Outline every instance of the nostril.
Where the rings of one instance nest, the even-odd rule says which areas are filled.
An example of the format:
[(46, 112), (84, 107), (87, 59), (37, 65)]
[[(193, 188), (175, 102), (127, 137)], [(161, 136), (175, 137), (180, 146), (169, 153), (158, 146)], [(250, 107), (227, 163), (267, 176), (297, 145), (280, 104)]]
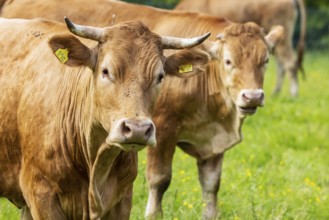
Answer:
[(264, 92), (244, 92), (243, 94), (242, 92), (242, 97), (244, 101), (249, 102), (253, 101), (262, 100), (264, 99)]
[(129, 136), (127, 135), (131, 134), (131, 130), (129, 126), (127, 126), (126, 122), (123, 122), (121, 126), (121, 130), (123, 135), (125, 136)]
[(264, 92), (258, 92), (254, 94), (253, 93), (252, 99), (256, 101), (260, 101), (261, 102), (264, 98)]
[(152, 135), (154, 129), (152, 124), (149, 124), (147, 130), (146, 128), (145, 137), (148, 138)]
[(265, 93), (261, 92), (259, 98), (259, 100), (263, 100), (264, 98), (264, 94)]
[(251, 101), (250, 100), (249, 96), (248, 98), (245, 92), (244, 94), (243, 92), (242, 96), (243, 100), (247, 102)]

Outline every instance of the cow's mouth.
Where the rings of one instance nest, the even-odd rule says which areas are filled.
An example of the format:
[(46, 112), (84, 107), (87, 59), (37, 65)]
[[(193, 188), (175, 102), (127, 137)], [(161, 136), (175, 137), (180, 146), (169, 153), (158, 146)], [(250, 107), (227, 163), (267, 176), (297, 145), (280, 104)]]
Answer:
[(119, 147), (125, 151), (139, 151), (143, 149), (147, 146), (146, 144), (132, 143), (123, 143), (125, 144), (120, 144), (121, 146)]
[(256, 113), (257, 109), (257, 107), (239, 107), (239, 110), (242, 115), (251, 115), (255, 113)]

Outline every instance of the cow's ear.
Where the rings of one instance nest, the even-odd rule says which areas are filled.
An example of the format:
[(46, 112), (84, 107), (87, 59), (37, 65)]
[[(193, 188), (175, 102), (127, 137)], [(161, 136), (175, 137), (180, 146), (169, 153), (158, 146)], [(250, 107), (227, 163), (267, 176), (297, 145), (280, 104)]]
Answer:
[(95, 59), (93, 51), (82, 43), (75, 37), (71, 35), (66, 35), (60, 36), (55, 36), (51, 37), (48, 43), (54, 54), (54, 56), (56, 56), (60, 62), (66, 65), (71, 66), (87, 66), (93, 69), (93, 68), (95, 64)]
[(178, 52), (166, 58), (164, 68), (165, 72), (169, 75), (175, 75), (179, 77), (185, 78), (200, 74), (205, 73), (205, 68), (208, 63), (211, 59), (211, 58), (210, 54), (206, 51), (200, 48), (192, 48), (190, 49), (185, 49)]
[(277, 26), (273, 26), (270, 31), (265, 37), (265, 40), (271, 52), (274, 49), (277, 44), (283, 40), (284, 36), (284, 28), (282, 26), (278, 25)]

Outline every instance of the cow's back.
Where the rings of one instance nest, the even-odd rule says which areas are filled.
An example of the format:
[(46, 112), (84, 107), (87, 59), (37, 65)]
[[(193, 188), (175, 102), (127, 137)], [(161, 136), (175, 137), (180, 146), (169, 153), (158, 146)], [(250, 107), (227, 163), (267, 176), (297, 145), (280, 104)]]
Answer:
[[(112, 6), (105, 0), (96, 0), (91, 2), (87, 0), (65, 0), (61, 1), (55, 0), (42, 1), (24, 0), (11, 0), (4, 4), (1, 12), (1, 16), (7, 18), (25, 18), (29, 19), (34, 18), (46, 18), (57, 21), (62, 22), (64, 21), (64, 16), (69, 17), (73, 20), (86, 25), (90, 25), (102, 27), (107, 26), (114, 24), (112, 21), (112, 14), (107, 13), (112, 9)], [(115, 9), (122, 10), (124, 11), (122, 6), (120, 6), (120, 1), (119, 4), (113, 8)], [(97, 14), (97, 16), (93, 16), (93, 19), (89, 19), (89, 15)], [(121, 15), (118, 20), (129, 20), (127, 19), (120, 19)]]
[[(248, 0), (244, 1), (234, 0), (231, 1), (221, 0), (199, 1), (195, 0), (183, 0), (174, 8), (177, 10), (183, 10), (206, 13), (215, 16), (219, 17), (223, 17), (238, 23), (243, 23), (251, 21), (256, 23), (263, 27), (268, 31), (270, 30), (271, 26), (275, 25), (279, 25), (285, 24), (287, 19), (292, 20), (295, 18), (295, 9), (293, 0), (279, 0), (275, 1), (267, 0)], [(196, 4), (193, 2), (198, 2)]]
[[(62, 22), (64, 16), (70, 17), (74, 21), (88, 25), (97, 26), (109, 26), (123, 21), (134, 20), (138, 19), (147, 25), (153, 31), (159, 34), (178, 36), (184, 37), (206, 32), (213, 32), (212, 39), (221, 30), (229, 24), (223, 19), (213, 17), (203, 14), (164, 10), (146, 6), (134, 4), (111, 0), (95, 0), (91, 2), (88, 0), (50, 0), (46, 1), (40, 0), (12, 0), (3, 6), (2, 17), (11, 18), (46, 18)], [(89, 14), (98, 14), (92, 19), (87, 19)]]

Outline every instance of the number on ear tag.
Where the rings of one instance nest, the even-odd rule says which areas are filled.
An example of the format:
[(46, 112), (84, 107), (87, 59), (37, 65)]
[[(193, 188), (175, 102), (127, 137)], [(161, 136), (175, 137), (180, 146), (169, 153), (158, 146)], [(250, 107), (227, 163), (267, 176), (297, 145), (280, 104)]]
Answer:
[(58, 49), (55, 53), (55, 54), (61, 63), (63, 63), (63, 64), (68, 61), (68, 54), (69, 52), (67, 48), (63, 49), (62, 48)]
[(193, 65), (191, 64), (186, 64), (184, 65), (180, 65), (179, 68), (179, 73), (186, 73), (194, 71), (193, 70)]

